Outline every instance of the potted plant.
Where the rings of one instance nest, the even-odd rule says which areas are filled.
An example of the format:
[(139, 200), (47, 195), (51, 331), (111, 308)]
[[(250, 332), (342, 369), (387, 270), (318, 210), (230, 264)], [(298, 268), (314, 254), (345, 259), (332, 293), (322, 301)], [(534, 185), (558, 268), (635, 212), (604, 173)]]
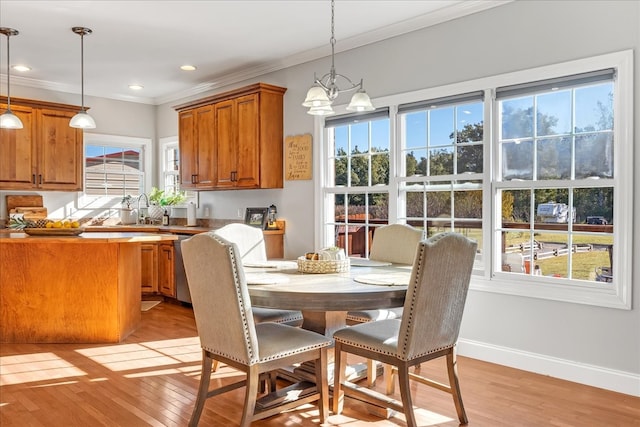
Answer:
[(121, 199), (120, 219), (122, 224), (132, 224), (136, 222), (136, 216), (133, 210), (133, 206), (134, 200), (131, 195), (126, 195)]
[(155, 219), (161, 219), (165, 209), (169, 206), (177, 205), (187, 200), (184, 191), (173, 192), (169, 193), (156, 187), (152, 187), (151, 193), (149, 195), (149, 199), (150, 205), (148, 211), (149, 217)]

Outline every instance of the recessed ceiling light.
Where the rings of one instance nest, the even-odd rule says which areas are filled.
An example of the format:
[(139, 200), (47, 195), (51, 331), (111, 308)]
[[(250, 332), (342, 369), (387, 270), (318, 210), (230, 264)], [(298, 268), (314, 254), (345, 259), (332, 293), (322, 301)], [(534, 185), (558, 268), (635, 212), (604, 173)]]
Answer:
[(193, 71), (197, 69), (197, 67), (192, 65), (182, 65), (180, 68), (184, 71)]
[(130, 89), (135, 90), (139, 90), (143, 89), (143, 86), (141, 85), (136, 84), (132, 84), (128, 86)]
[(15, 65), (11, 67), (17, 71), (23, 72), (30, 71), (31, 69), (31, 68), (25, 65)]

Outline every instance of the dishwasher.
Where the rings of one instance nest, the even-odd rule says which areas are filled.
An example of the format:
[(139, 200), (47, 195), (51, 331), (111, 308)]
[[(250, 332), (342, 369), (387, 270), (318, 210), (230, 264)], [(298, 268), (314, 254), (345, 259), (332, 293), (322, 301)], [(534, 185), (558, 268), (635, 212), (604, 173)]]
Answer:
[(176, 297), (179, 302), (191, 304), (192, 302), (187, 282), (185, 270), (183, 262), (181, 246), (181, 241), (189, 238), (193, 235), (187, 234), (178, 234), (178, 239), (174, 241), (174, 274), (176, 290)]

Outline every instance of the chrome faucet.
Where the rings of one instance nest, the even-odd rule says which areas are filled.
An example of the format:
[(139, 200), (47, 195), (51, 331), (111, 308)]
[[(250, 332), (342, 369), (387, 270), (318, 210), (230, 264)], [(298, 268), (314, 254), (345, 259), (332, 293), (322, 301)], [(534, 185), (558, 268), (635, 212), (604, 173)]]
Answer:
[(141, 211), (141, 201), (143, 197), (145, 200), (145, 206), (148, 210), (149, 205), (149, 201), (148, 196), (144, 193), (142, 193), (138, 196), (137, 201), (137, 207), (136, 224), (140, 224), (141, 219), (143, 224), (146, 222), (146, 218), (144, 214)]

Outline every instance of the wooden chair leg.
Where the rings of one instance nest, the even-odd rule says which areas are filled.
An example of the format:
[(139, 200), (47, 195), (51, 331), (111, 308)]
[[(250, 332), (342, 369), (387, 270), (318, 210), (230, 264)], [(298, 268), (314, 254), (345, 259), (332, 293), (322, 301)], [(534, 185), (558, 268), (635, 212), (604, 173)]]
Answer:
[(336, 341), (334, 349), (334, 377), (333, 400), (333, 414), (339, 414), (342, 412), (344, 400), (344, 392), (342, 389), (342, 384), (345, 379), (346, 353), (342, 352), (340, 343)]
[(405, 363), (405, 365), (398, 366), (398, 379), (403, 409), (406, 421), (408, 427), (415, 427), (417, 426), (414, 413), (410, 391), (410, 381), (408, 367)]
[(372, 359), (367, 359), (367, 383), (369, 387), (373, 387), (375, 385), (376, 377), (377, 379), (376, 361)]
[(461, 395), (457, 371), (457, 365), (455, 347), (446, 356), (447, 367), (450, 387), (458, 417), (461, 424), (468, 424), (468, 419), (464, 407)]
[(215, 372), (217, 371), (219, 365), (219, 361), (217, 360), (213, 360), (213, 366), (212, 371)]
[(318, 389), (320, 396), (318, 401), (319, 415), (321, 424), (325, 423), (328, 416), (329, 408), (329, 395), (328, 380), (327, 357), (327, 351), (326, 347), (320, 350), (320, 358), (315, 361), (316, 380), (320, 383)]
[(196, 402), (189, 422), (189, 427), (196, 427), (198, 424), (207, 397), (212, 369), (212, 359), (208, 356), (207, 352), (203, 350), (201, 376)]
[(385, 379), (386, 389), (385, 394), (389, 395), (393, 394), (395, 390), (395, 384), (394, 380), (395, 370), (394, 370), (392, 365), (386, 364), (384, 364), (384, 372), (383, 374)]
[(245, 393), (245, 400), (242, 418), (240, 425), (242, 427), (249, 427), (252, 421), (254, 415), (257, 395), (260, 382), (260, 378), (256, 364), (249, 367), (247, 374), (247, 379)]

